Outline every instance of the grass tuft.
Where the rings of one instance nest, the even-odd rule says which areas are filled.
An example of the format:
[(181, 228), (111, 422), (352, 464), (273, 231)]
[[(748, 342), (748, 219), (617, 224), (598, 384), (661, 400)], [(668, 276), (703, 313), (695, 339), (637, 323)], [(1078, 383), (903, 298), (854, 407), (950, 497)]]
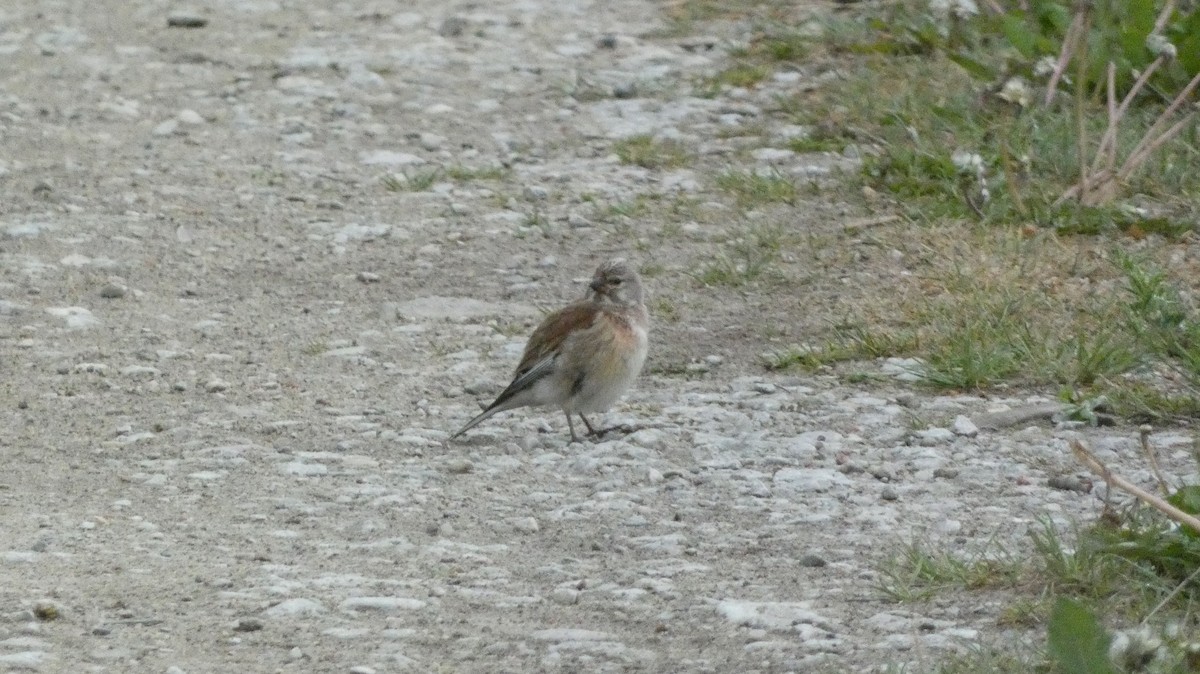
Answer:
[(729, 169), (716, 178), (717, 186), (735, 197), (739, 205), (745, 208), (751, 208), (773, 203), (783, 203), (795, 205), (797, 197), (797, 187), (793, 181), (775, 170), (765, 173), (749, 170)]
[(635, 135), (616, 142), (612, 148), (622, 163), (650, 169), (675, 168), (687, 165), (693, 161), (692, 155), (681, 142), (671, 139), (658, 139), (650, 135)]

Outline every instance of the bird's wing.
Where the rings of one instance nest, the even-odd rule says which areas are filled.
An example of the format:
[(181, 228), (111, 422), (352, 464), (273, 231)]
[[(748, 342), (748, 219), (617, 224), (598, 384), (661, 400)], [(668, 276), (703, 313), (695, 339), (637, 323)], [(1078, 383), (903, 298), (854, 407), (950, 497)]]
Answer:
[(518, 392), (525, 390), (535, 382), (551, 372), (564, 341), (572, 334), (587, 328), (594, 322), (598, 311), (593, 302), (585, 301), (570, 305), (547, 316), (536, 329), (528, 341), (522, 358), (516, 369), (513, 381), (497, 399), (493, 406), (501, 405)]
[(568, 306), (547, 316), (536, 329), (528, 341), (521, 360), (516, 369), (516, 377), (520, 377), (537, 366), (548, 357), (552, 357), (557, 354), (563, 343), (571, 334), (584, 330), (594, 322), (600, 309), (592, 302), (582, 301)]
[(521, 393), (530, 389), (537, 381), (553, 372), (562, 345), (571, 334), (590, 327), (595, 320), (598, 310), (592, 302), (585, 301), (570, 305), (547, 316), (530, 337), (512, 382), (484, 411), (470, 421), (450, 438), (454, 439), (495, 413), (531, 403), (518, 397)]

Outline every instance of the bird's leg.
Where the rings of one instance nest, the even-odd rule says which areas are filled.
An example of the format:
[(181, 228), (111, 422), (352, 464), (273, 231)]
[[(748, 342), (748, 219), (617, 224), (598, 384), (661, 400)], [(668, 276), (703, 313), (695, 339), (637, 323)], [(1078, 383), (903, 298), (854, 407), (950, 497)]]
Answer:
[(614, 431), (621, 431), (622, 433), (629, 434), (637, 431), (640, 428), (624, 424), (598, 429), (594, 428), (582, 413), (578, 414), (587, 427), (589, 432), (589, 437), (602, 437), (608, 433)]
[[(570, 413), (564, 410), (564, 413), (567, 419), (570, 432), (571, 436), (571, 443), (581, 442), (574, 429), (573, 424)], [(590, 430), (590, 424), (589, 427)]]

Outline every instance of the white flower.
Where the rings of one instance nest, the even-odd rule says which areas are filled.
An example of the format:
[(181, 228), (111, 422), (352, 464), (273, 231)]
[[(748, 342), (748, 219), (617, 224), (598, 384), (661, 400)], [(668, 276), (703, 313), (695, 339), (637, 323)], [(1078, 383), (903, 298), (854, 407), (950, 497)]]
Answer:
[(1150, 34), (1146, 39), (1145, 43), (1148, 50), (1156, 56), (1164, 56), (1168, 59), (1174, 59), (1177, 54), (1176, 47), (1160, 34)]
[(998, 95), (1002, 99), (1011, 103), (1024, 107), (1028, 106), (1030, 102), (1030, 94), (1029, 89), (1023, 78), (1018, 77), (1014, 77), (1006, 81)]
[(1033, 67), (1033, 72), (1036, 77), (1045, 77), (1053, 73), (1057, 65), (1057, 58), (1053, 56), (1044, 56), (1035, 63)]
[(1119, 631), (1114, 634), (1109, 650), (1109, 658), (1121, 671), (1130, 672), (1144, 671), (1147, 665), (1165, 656), (1165, 652), (1162, 640), (1152, 633), (1148, 627), (1142, 626), (1136, 629)]
[(955, 16), (961, 19), (965, 19), (979, 14), (979, 10), (978, 6), (974, 0), (958, 0), (954, 4), (954, 12)]
[(955, 151), (952, 155), (951, 159), (956, 168), (962, 173), (971, 173), (976, 174), (981, 172), (983, 167), (983, 159), (979, 154), (960, 149)]
[(977, 15), (979, 12), (978, 6), (975, 0), (929, 0), (929, 10), (936, 17), (940, 19), (945, 19), (952, 16), (958, 19), (965, 19)]

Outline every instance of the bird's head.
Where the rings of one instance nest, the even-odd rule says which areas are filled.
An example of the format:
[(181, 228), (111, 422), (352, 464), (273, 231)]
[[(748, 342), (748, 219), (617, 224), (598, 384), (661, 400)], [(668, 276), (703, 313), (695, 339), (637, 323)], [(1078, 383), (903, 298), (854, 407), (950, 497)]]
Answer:
[(595, 272), (589, 285), (591, 292), (590, 296), (593, 300), (603, 304), (613, 304), (619, 306), (634, 306), (642, 304), (644, 300), (644, 292), (639, 275), (622, 259), (614, 259), (600, 265)]

